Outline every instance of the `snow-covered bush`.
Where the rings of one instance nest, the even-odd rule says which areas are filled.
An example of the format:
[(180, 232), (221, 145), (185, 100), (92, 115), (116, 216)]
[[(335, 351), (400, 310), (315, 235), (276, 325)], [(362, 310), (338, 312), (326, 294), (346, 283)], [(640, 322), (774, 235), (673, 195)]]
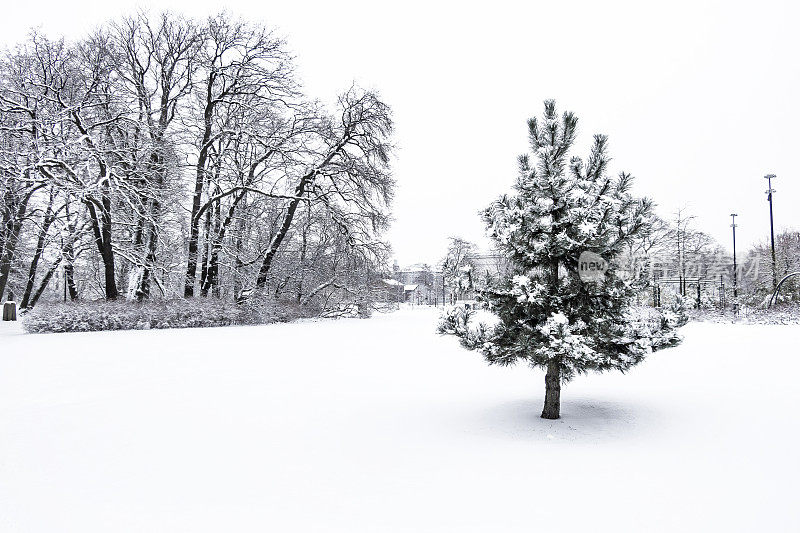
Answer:
[(680, 295), (676, 295), (672, 303), (665, 309), (661, 310), (662, 324), (665, 327), (679, 328), (683, 326), (688, 322), (689, 318), (687, 311), (686, 299)]
[(24, 329), (31, 333), (141, 329), (157, 329), (224, 326), (239, 324), (258, 324), (288, 321), (311, 315), (315, 311), (296, 305), (272, 301), (265, 303), (254, 300), (242, 305), (211, 298), (193, 299), (147, 300), (142, 302), (118, 301), (106, 301), (41, 304), (25, 315), (23, 322)]
[[(303, 318), (307, 318), (319, 316), (320, 312), (319, 308), (313, 305), (301, 305), (295, 301), (291, 301), (270, 299), (252, 298), (238, 305), (240, 312), (237, 323), (254, 325), (278, 322), (288, 322)], [(235, 304), (229, 303), (230, 307)]]
[(713, 309), (718, 307), (720, 303), (719, 296), (708, 291), (701, 292), (700, 305), (700, 309)]
[(452, 334), (458, 336), (463, 346), (470, 349), (488, 349), (496, 333), (496, 329), (500, 324), (500, 319), (496, 315), (485, 309), (472, 310), (462, 306), (449, 306), (443, 312), (438, 323), (438, 332), (444, 334)]
[(441, 314), (438, 326), (438, 332), (444, 334), (452, 334), (461, 336), (467, 332), (467, 323), (472, 311), (463, 306), (447, 306)]
[(688, 323), (688, 318), (683, 302), (677, 300), (667, 308), (660, 309), (644, 306), (633, 307), (629, 308), (626, 318), (628, 323), (627, 328), (627, 336), (635, 342), (644, 353), (648, 353), (675, 346), (681, 343), (682, 338), (676, 329)]
[(485, 309), (480, 309), (470, 313), (466, 325), (466, 332), (461, 338), (462, 344), (471, 349), (489, 349), (501, 322), (498, 316)]

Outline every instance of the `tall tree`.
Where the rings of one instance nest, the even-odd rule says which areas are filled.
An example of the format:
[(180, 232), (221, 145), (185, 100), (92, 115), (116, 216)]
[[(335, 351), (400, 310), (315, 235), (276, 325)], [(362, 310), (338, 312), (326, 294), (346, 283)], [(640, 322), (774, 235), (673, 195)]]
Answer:
[(461, 238), (457, 237), (450, 237), (447, 252), (441, 263), (442, 271), (445, 287), (449, 288), (457, 299), (463, 299), (465, 294), (473, 289), (473, 279), (474, 263), (472, 257), (477, 251), (477, 247), (472, 243)]
[[(198, 282), (201, 295), (241, 297), (255, 283), (273, 297), (313, 303), (336, 294), (354, 298), (354, 284), (364, 276), (350, 276), (347, 265), (372, 273), (387, 250), (381, 234), (387, 223), (393, 184), (388, 165), (391, 125), (389, 108), (372, 92), (353, 89), (340, 97), (336, 117), (299, 91), (287, 45), (267, 28), (238, 21), (223, 14), (200, 22), (169, 13), (154, 15), (141, 12), (103, 26), (77, 42), (50, 40), (36, 32), (0, 60), (0, 296), (8, 282), (23, 290), (29, 307), (39, 299), (59, 264), (63, 265), (70, 296), (118, 298), (121, 280), (127, 279), (127, 297), (144, 299), (156, 285), (163, 295), (194, 295)], [(332, 242), (341, 249), (341, 261), (330, 261)], [(313, 289), (333, 278), (331, 283), (308, 298)]]
[[(189, 226), (188, 256), (184, 292), (185, 297), (193, 296), (197, 267), (201, 204), (209, 177), (210, 163), (209, 156), (215, 144), (219, 144), (222, 137), (246, 134), (261, 136), (264, 132), (246, 128), (258, 124), (252, 120), (243, 120), (242, 114), (258, 113), (265, 117), (280, 116), (287, 106), (287, 102), (296, 100), (297, 92), (290, 55), (286, 52), (284, 41), (275, 37), (264, 27), (250, 25), (219, 15), (208, 20), (205, 40), (198, 57), (198, 81), (196, 85), (197, 110), (200, 116), (195, 169), (195, 180)], [(225, 154), (217, 150), (217, 165), (222, 164)], [(236, 148), (238, 144), (224, 143), (225, 148)], [(236, 197), (243, 195), (241, 190)]]
[[(577, 133), (577, 118), (571, 112), (558, 116), (554, 101), (545, 101), (543, 120), (532, 119), (527, 123), (532, 154), (519, 157), (519, 174), (512, 194), (500, 197), (483, 214), (490, 235), (513, 265), (513, 272), (484, 290), (482, 296), (500, 320), (487, 339), (472, 346), (481, 350), (490, 363), (508, 365), (523, 360), (532, 366), (546, 368), (543, 418), (559, 419), (561, 384), (581, 373), (614, 369), (624, 371), (642, 360), (649, 351), (675, 343), (677, 339), (671, 332), (675, 322), (661, 321), (655, 330), (633, 320), (629, 313), (633, 289), (623, 279), (614, 262), (632, 238), (648, 227), (652, 205), (649, 200), (636, 198), (630, 194), (632, 179), (629, 174), (608, 175), (607, 137), (597, 134), (587, 161), (569, 155)], [(584, 251), (603, 258), (609, 266), (600, 276), (582, 277), (580, 257)]]
[(38, 236), (36, 245), (33, 256), (29, 265), (28, 274), (20, 306), (23, 309), (28, 307), (33, 292), (39, 263), (43, 256), (47, 242), (50, 227), (56, 219), (58, 213), (54, 208), (54, 204), (56, 193), (55, 188), (51, 186), (49, 197), (38, 230)]
[(51, 184), (81, 199), (89, 214), (93, 238), (103, 263), (104, 295), (109, 301), (118, 297), (116, 278), (116, 256), (113, 239), (114, 203), (125, 190), (116, 179), (115, 172), (119, 164), (119, 152), (109, 129), (123, 114), (113, 96), (111, 85), (114, 77), (110, 44), (105, 35), (99, 33), (72, 47), (67, 47), (61, 42), (49, 42), (43, 39), (34, 40), (33, 44), (40, 62), (47, 65), (37, 87), (41, 88), (51, 105), (51, 116), (42, 130), (50, 132), (46, 150), (36, 155), (35, 169)]
[(143, 12), (136, 16), (126, 18), (114, 26), (112, 35), (117, 51), (116, 71), (124, 83), (124, 89), (135, 104), (137, 111), (137, 126), (150, 144), (145, 173), (142, 177), (147, 187), (148, 197), (142, 199), (146, 209), (141, 214), (143, 230), (139, 237), (147, 242), (140, 275), (134, 277), (138, 286), (128, 290), (140, 299), (149, 295), (158, 246), (160, 218), (165, 194), (169, 189), (170, 172), (175, 168), (176, 141), (170, 134), (170, 127), (180, 114), (193, 87), (199, 55), (205, 36), (202, 28), (192, 20), (166, 12), (152, 19)]
[(391, 147), (388, 139), (393, 126), (389, 107), (372, 92), (352, 88), (339, 98), (340, 116), (323, 120), (310, 142), (313, 146), (295, 166), (293, 187), (288, 191), (288, 200), (278, 230), (273, 236), (261, 263), (256, 282), (256, 288), (263, 289), (274, 260), (284, 240), (290, 232), (298, 207), (303, 200), (323, 206), (334, 223), (346, 236), (346, 241), (353, 247), (367, 247), (378, 240), (377, 235), (388, 225), (388, 207), (393, 196), (394, 183), (389, 170), (389, 158)]

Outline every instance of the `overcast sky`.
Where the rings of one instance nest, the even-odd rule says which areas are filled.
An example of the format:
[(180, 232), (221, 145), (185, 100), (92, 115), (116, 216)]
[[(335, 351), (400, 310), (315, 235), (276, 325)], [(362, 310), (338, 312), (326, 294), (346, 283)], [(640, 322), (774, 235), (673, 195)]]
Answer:
[(288, 39), (309, 95), (329, 100), (353, 81), (378, 90), (395, 111), (397, 151), (394, 170), (398, 185), (390, 238), (400, 263), (435, 262), (443, 253), (448, 235), (485, 243), (478, 211), (510, 187), (516, 174), (516, 156), (526, 150), (526, 118), (541, 114), (543, 99), (555, 98), (561, 110), (571, 109), (579, 118), (578, 155), (585, 156), (593, 133), (608, 134), (614, 171), (625, 170), (637, 177), (636, 193), (654, 198), (661, 216), (670, 217), (679, 206), (696, 215), (695, 225), (730, 247), (730, 212), (738, 212), (737, 248), (769, 237), (765, 173), (777, 173), (775, 201), (776, 228), (800, 228), (800, 131), (800, 31), (800, 11), (793, 2), (658, 2), (585, 1), (452, 3), (426, 2), (211, 2), (204, 0), (147, 2), (14, 2), (4, 7), (0, 25), (0, 39), (5, 47), (14, 46), (34, 25), (52, 36), (79, 37), (104, 21), (139, 8), (169, 9), (200, 18), (225, 7), (230, 13), (265, 22)]

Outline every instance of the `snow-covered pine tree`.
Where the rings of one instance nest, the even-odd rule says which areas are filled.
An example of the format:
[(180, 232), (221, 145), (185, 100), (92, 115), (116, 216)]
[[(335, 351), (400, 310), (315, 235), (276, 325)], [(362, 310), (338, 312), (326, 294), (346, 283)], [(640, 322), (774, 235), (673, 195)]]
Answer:
[[(613, 369), (624, 371), (641, 361), (650, 351), (677, 344), (679, 338), (674, 332), (676, 320), (645, 320), (629, 312), (633, 291), (622, 272), (615, 269), (614, 260), (628, 242), (651, 223), (652, 201), (630, 195), (632, 179), (626, 172), (614, 177), (608, 176), (607, 136), (597, 135), (587, 161), (569, 155), (576, 136), (577, 118), (568, 112), (559, 117), (554, 101), (545, 101), (543, 120), (531, 119), (528, 124), (532, 155), (521, 155), (514, 194), (500, 197), (483, 214), (490, 235), (513, 265), (513, 272), (484, 290), (481, 296), (500, 319), (499, 324), (483, 339), (472, 339), (469, 345), (480, 350), (491, 364), (509, 365), (523, 359), (533, 366), (546, 368), (546, 394), (542, 417), (548, 419), (560, 418), (560, 385), (580, 373)], [(579, 256), (585, 250), (604, 257), (608, 267), (602, 280), (583, 282), (579, 274)]]
[(472, 243), (458, 237), (449, 237), (450, 242), (445, 256), (441, 262), (442, 275), (445, 287), (449, 288), (455, 296), (456, 299), (463, 299), (465, 294), (473, 290), (474, 286), (473, 274), (474, 268), (474, 263), (471, 255), (477, 251), (476, 246)]

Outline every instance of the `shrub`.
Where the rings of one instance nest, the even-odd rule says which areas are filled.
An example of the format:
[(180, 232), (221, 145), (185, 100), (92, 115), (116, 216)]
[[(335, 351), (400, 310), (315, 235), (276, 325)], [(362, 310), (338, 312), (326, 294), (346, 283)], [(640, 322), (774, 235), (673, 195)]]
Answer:
[(677, 330), (688, 322), (684, 299), (678, 296), (673, 303), (665, 308), (657, 309), (644, 306), (633, 306), (628, 310), (626, 319), (627, 323), (626, 336), (637, 344), (646, 352), (677, 346), (682, 339)]
[(278, 322), (288, 322), (303, 318), (310, 318), (319, 316), (320, 312), (319, 309), (313, 306), (304, 306), (294, 301), (288, 301), (269, 299), (252, 298), (242, 303), (237, 306), (232, 303), (228, 305), (237, 307), (241, 312), (238, 323), (255, 325)]
[(449, 306), (443, 311), (438, 324), (438, 332), (442, 334), (452, 334), (458, 336), (462, 345), (470, 349), (484, 348), (489, 349), (489, 345), (496, 334), (497, 329), (500, 324), (500, 319), (488, 310), (482, 309), (475, 310), (466, 308), (462, 306)]
[(438, 326), (438, 332), (442, 334), (452, 334), (461, 337), (467, 332), (467, 325), (472, 311), (462, 306), (449, 306), (444, 309), (441, 315)]
[(315, 316), (315, 310), (284, 302), (266, 302), (254, 300), (241, 305), (212, 298), (147, 300), (141, 302), (133, 302), (124, 300), (41, 304), (25, 315), (23, 322), (24, 329), (31, 333), (141, 329), (156, 329), (227, 326), (238, 324), (260, 324), (291, 321), (303, 317)]

